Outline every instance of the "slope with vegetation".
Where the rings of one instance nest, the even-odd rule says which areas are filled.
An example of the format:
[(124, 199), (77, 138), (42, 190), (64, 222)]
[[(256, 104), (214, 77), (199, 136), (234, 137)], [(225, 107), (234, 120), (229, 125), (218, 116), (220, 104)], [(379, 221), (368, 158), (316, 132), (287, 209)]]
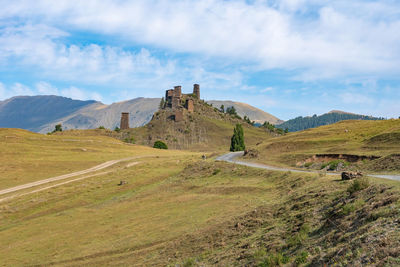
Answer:
[[(200, 155), (189, 152), (168, 151), (156, 150), (157, 156), (136, 159), (113, 166), (107, 173), (0, 202), (0, 257), (6, 266), (49, 265), (78, 266), (86, 265), (95, 266), (177, 266), (255, 266), (298, 265), (305, 263), (316, 265), (395, 265), (399, 263), (400, 239), (398, 234), (399, 202), (399, 185), (391, 182), (377, 184), (375, 180), (358, 184), (348, 181), (338, 181), (336, 177), (268, 171), (199, 159)], [(152, 148), (143, 148), (118, 143), (114, 152), (123, 154), (130, 150), (131, 157), (139, 154), (138, 148), (151, 152)], [(40, 157), (53, 148), (54, 142), (49, 141), (36, 148), (36, 163), (41, 164)], [(75, 149), (75, 144), (67, 139), (77, 139), (76, 135), (68, 138), (64, 135), (50, 138), (57, 140), (64, 149)], [(103, 143), (96, 145), (100, 151), (105, 142), (109, 139), (102, 137)], [(17, 160), (18, 155), (10, 154), (9, 161)], [(21, 163), (18, 167), (25, 170), (25, 165)]]
[[(130, 127), (137, 127), (143, 126), (151, 120), (153, 114), (159, 109), (160, 98), (144, 98), (142, 97), (115, 103), (108, 105), (93, 100), (87, 101), (74, 100), (69, 98), (58, 96), (18, 96), (0, 102), (0, 127), (11, 128), (19, 128), (42, 133), (51, 132), (56, 124), (62, 124), (65, 130), (76, 129), (93, 129), (102, 126), (109, 129), (113, 129), (120, 124), (121, 112), (130, 112)], [(274, 124), (281, 122), (279, 119), (265, 112), (247, 104), (229, 101), (210, 101), (219, 107), (224, 103), (226, 107), (234, 106), (241, 117), (248, 116), (253, 120), (262, 122), (267, 121)]]
[(272, 124), (279, 124), (283, 122), (283, 121), (269, 113), (254, 107), (248, 104), (239, 102), (231, 101), (225, 100), (227, 101), (215, 100), (208, 100), (207, 103), (211, 104), (215, 107), (219, 109), (223, 106), (225, 110), (230, 107), (234, 107), (236, 110), (238, 115), (244, 118), (245, 116), (250, 118), (251, 120), (261, 124), (265, 122), (268, 122)]
[(258, 158), (253, 160), (265, 163), (286, 166), (336, 170), (338, 165), (350, 169), (368, 171), (395, 171), (400, 169), (399, 153), (400, 149), (400, 120), (379, 120), (375, 121), (367, 120), (349, 120), (330, 125), (293, 133), (289, 133), (283, 136), (275, 137), (251, 147), (259, 152)]
[(229, 149), (233, 129), (237, 123), (242, 125), (244, 129), (244, 136), (246, 144), (250, 144), (254, 145), (261, 140), (269, 139), (272, 135), (266, 129), (254, 127), (252, 124), (245, 121), (235, 112), (231, 113), (223, 112), (219, 109), (215, 108), (201, 100), (194, 99), (194, 113), (184, 112), (183, 120), (177, 121), (174, 120), (174, 113), (171, 108), (161, 109), (155, 113), (151, 121), (145, 126), (131, 129), (121, 133), (121, 136), (134, 136), (136, 144), (151, 146), (157, 141), (163, 141), (169, 148), (176, 149), (185, 149), (207, 151), (225, 151)]
[(328, 113), (319, 116), (315, 115), (306, 117), (299, 117), (284, 122), (276, 125), (278, 127), (283, 129), (287, 129), (291, 132), (299, 131), (311, 128), (319, 127), (320, 126), (332, 124), (340, 121), (347, 120), (383, 120), (383, 118), (377, 118), (375, 117), (356, 114), (343, 112), (344, 111), (335, 111), (335, 110)]

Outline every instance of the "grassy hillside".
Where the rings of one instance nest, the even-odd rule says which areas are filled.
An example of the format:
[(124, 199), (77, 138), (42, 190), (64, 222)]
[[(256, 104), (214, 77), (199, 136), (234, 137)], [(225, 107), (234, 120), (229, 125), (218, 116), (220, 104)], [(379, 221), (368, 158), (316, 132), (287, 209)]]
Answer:
[[(134, 160), (139, 164), (130, 167), (125, 163), (115, 166), (110, 173), (27, 195), (0, 204), (0, 258), (5, 266), (47, 265), (68, 266), (104, 266), (108, 265), (127, 266), (212, 266), (272, 266), (280, 264), (299, 265), (306, 263), (317, 265), (338, 263), (344, 265), (399, 264), (400, 242), (396, 221), (399, 216), (399, 185), (389, 182), (380, 186), (373, 181), (368, 187), (351, 193), (346, 190), (354, 187), (351, 182), (340, 182), (334, 177), (266, 171), (210, 161), (199, 161), (197, 157), (177, 153), (173, 156)], [(126, 180), (126, 184), (118, 186), (119, 180)]]
[(176, 149), (188, 149), (198, 151), (228, 151), (230, 146), (230, 141), (235, 124), (239, 123), (243, 125), (246, 145), (254, 145), (263, 140), (271, 138), (270, 132), (264, 129), (252, 126), (241, 119), (231, 115), (222, 112), (201, 101), (196, 100), (194, 104), (195, 108), (195, 112), (191, 113), (185, 112), (184, 120), (176, 122), (173, 118), (173, 111), (170, 109), (162, 109), (155, 113), (152, 119), (146, 126), (132, 129), (124, 133), (124, 136), (134, 137), (137, 144), (152, 146), (156, 140), (160, 140), (167, 143), (168, 147)]
[(316, 115), (304, 117), (299, 117), (284, 122), (277, 125), (277, 127), (284, 129), (288, 129), (289, 132), (299, 131), (311, 128), (319, 127), (320, 126), (332, 124), (340, 121), (347, 120), (380, 120), (384, 118), (378, 118), (374, 117), (350, 113), (335, 110), (319, 116)]
[(147, 147), (143, 147), (122, 142), (116, 139), (104, 136), (102, 134), (86, 136), (50, 135), (44, 135), (18, 129), (3, 129), (0, 129), (0, 190), (10, 187), (51, 177), (89, 168), (109, 160), (135, 156), (166, 155), (177, 152), (167, 151), (156, 151)]
[[(379, 159), (371, 160), (362, 157), (356, 161), (353, 167), (365, 170), (378, 171), (396, 171), (400, 170), (400, 164), (398, 155), (400, 150), (400, 120), (364, 121), (349, 120), (330, 125), (293, 133), (278, 137), (272, 138), (256, 146), (252, 147), (259, 152), (259, 157), (253, 160), (278, 165), (301, 166), (311, 164), (315, 161), (311, 158), (317, 154), (321, 155), (320, 161), (331, 161), (335, 159), (334, 154), (344, 154), (360, 156), (377, 157), (381, 157)], [(324, 154), (327, 160), (322, 159)], [(331, 159), (328, 155), (332, 155)]]

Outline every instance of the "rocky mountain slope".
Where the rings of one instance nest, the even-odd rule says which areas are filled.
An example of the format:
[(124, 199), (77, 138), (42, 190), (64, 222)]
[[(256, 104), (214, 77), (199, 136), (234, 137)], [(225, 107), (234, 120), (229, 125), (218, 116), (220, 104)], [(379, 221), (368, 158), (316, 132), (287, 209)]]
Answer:
[[(106, 105), (100, 102), (94, 101), (83, 101), (57, 96), (18, 96), (0, 102), (0, 127), (9, 128), (20, 128), (42, 133), (46, 133), (52, 131), (55, 125), (59, 123), (63, 124), (63, 129), (91, 129), (103, 126), (106, 128), (113, 129), (120, 124), (120, 120), (121, 112), (130, 112), (130, 127), (139, 127), (144, 125), (150, 121), (153, 115), (159, 109), (160, 98), (138, 98)], [(234, 106), (240, 116), (247, 115), (250, 119), (261, 122), (268, 121), (271, 123), (277, 123), (281, 121), (272, 115), (249, 105), (243, 103), (228, 101), (209, 101), (218, 107), (223, 104), (227, 107)]]

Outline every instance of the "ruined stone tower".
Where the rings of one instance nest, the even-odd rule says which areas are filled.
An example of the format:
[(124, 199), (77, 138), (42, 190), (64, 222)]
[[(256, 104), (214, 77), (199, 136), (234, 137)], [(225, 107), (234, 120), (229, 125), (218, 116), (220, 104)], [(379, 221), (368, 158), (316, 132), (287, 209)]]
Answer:
[(194, 84), (193, 91), (193, 95), (199, 99), (200, 99), (200, 85), (198, 84)]
[(129, 113), (125, 112), (122, 112), (121, 115), (120, 129), (122, 130), (129, 129)]
[(172, 103), (174, 92), (174, 90), (172, 89), (168, 89), (170, 90), (166, 90), (165, 101), (165, 107), (170, 108), (172, 107)]
[(188, 111), (190, 113), (194, 111), (194, 103), (192, 99), (187, 99), (185, 105), (185, 107)]
[(182, 97), (181, 86), (175, 86), (174, 88), (172, 100), (172, 108), (175, 109), (179, 107), (180, 103)]

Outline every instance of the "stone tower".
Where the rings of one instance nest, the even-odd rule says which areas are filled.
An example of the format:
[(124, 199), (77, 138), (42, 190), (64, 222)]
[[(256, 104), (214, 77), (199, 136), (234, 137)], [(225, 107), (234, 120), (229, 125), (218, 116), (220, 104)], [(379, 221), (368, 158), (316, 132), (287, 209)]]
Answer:
[(181, 86), (175, 86), (174, 88), (172, 100), (172, 108), (175, 109), (179, 107), (180, 103), (182, 97)]
[(194, 110), (194, 104), (192, 99), (187, 99), (185, 105), (185, 106), (189, 113), (192, 113)]
[(194, 84), (193, 91), (193, 95), (199, 99), (200, 99), (200, 88), (199, 84)]
[(129, 113), (125, 112), (122, 112), (121, 116), (120, 129), (122, 130), (129, 129)]
[(168, 89), (170, 90), (166, 90), (166, 94), (165, 99), (166, 106), (167, 108), (171, 108), (172, 107), (172, 103), (174, 92), (174, 90), (172, 89)]

